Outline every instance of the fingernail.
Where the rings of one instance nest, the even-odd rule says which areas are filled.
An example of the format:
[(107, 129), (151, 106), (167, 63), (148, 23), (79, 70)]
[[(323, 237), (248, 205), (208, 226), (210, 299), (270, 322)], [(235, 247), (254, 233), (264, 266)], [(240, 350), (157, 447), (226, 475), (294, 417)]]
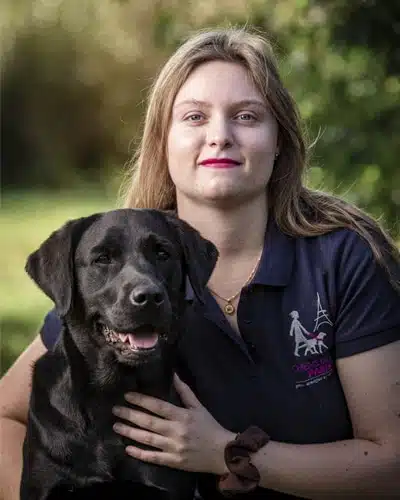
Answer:
[(118, 416), (121, 415), (121, 409), (118, 407), (114, 407), (113, 406), (112, 411), (113, 414)]
[(122, 431), (122, 425), (118, 423), (115, 423), (113, 426), (113, 430), (116, 432), (118, 432)]
[(126, 400), (130, 401), (135, 400), (136, 396), (136, 393), (126, 393), (124, 396)]

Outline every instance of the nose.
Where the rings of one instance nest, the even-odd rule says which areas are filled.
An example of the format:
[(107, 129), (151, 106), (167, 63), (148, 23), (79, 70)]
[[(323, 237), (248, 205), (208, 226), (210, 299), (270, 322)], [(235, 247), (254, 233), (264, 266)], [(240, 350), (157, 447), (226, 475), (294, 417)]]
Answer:
[(143, 307), (151, 305), (156, 306), (162, 305), (164, 301), (164, 297), (158, 287), (148, 284), (150, 285), (139, 285), (135, 287), (132, 291), (130, 295), (130, 299), (133, 305), (139, 307)]
[(222, 117), (216, 117), (210, 121), (209, 126), (207, 133), (207, 141), (209, 146), (214, 147), (218, 147), (222, 149), (232, 146), (233, 142), (233, 136), (231, 127), (228, 118), (220, 116)]

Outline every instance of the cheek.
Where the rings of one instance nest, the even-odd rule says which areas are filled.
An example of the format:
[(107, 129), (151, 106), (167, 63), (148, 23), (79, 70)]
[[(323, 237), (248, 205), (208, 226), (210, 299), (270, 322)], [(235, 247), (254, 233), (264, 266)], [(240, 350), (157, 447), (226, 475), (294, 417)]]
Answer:
[(113, 296), (113, 287), (106, 287), (110, 279), (108, 271), (99, 269), (89, 269), (85, 272), (81, 273), (78, 277), (78, 285), (81, 296), (83, 297), (85, 302), (89, 307), (106, 298), (107, 301), (112, 301), (116, 298)]
[(267, 164), (272, 168), (275, 158), (276, 147), (277, 141), (276, 135), (272, 131), (269, 133), (265, 131), (261, 131), (257, 134), (254, 134), (247, 138), (246, 145), (247, 154), (254, 164), (260, 164), (265, 166), (268, 171)]
[(180, 261), (174, 259), (174, 261), (165, 263), (165, 265), (158, 268), (156, 272), (157, 280), (163, 285), (164, 289), (170, 300), (172, 306), (177, 305), (180, 299), (184, 297), (184, 286), (183, 279), (184, 281), (183, 273), (181, 267)]
[(168, 163), (172, 168), (177, 162), (181, 163), (182, 160), (192, 164), (197, 155), (197, 151), (201, 142), (200, 135), (195, 128), (182, 127), (178, 125), (172, 125), (168, 136), (167, 145), (167, 151)]
[(246, 142), (249, 152), (257, 156), (264, 155), (264, 157), (271, 155), (274, 156), (276, 149), (277, 140), (277, 136), (274, 130), (269, 129), (265, 130), (261, 129), (257, 133), (249, 134)]
[(174, 259), (174, 260), (166, 263), (163, 267), (158, 269), (157, 274), (157, 278), (162, 284), (163, 282), (168, 294), (177, 293), (181, 290), (182, 286), (182, 282), (183, 276), (180, 261)]

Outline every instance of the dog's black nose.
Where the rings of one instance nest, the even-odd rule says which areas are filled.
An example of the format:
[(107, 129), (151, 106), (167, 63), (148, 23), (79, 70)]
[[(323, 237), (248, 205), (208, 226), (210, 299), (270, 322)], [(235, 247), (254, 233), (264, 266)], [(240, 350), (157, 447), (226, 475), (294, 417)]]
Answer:
[(137, 286), (131, 293), (130, 297), (132, 303), (136, 306), (143, 307), (147, 305), (153, 305), (160, 306), (164, 302), (164, 298), (162, 294), (157, 287), (143, 286)]

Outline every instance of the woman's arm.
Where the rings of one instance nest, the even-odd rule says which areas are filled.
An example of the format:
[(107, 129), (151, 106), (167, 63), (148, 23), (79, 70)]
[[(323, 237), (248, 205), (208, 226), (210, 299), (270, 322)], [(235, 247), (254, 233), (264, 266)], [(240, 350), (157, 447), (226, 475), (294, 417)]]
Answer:
[[(309, 499), (332, 498), (400, 498), (400, 340), (372, 350), (339, 360), (337, 366), (348, 404), (354, 430), (354, 439), (332, 443), (305, 445), (286, 444), (271, 441), (252, 457), (252, 462), (260, 470), (261, 486)], [(183, 469), (220, 474), (226, 471), (223, 462), (223, 447), (234, 435), (223, 429), (218, 424), (198, 401), (186, 385), (179, 381), (177, 387), (187, 408), (183, 409), (144, 395), (127, 396), (127, 400), (163, 417), (161, 418), (126, 408), (117, 411), (118, 416), (141, 427), (137, 429), (125, 424), (119, 427), (118, 432), (137, 441), (152, 445), (162, 451), (146, 451), (129, 446), (128, 453), (142, 460)]]
[(334, 443), (307, 445), (294, 445), (271, 442), (253, 456), (252, 461), (260, 471), (262, 486), (313, 499), (328, 498), (400, 498), (400, 340), (379, 348), (338, 360), (337, 367), (350, 413), (354, 432), (354, 439)]
[(18, 500), (21, 473), (22, 469), (22, 447), (25, 434), (31, 386), (33, 364), (46, 350), (41, 339), (38, 335), (19, 357), (0, 381), (0, 500)]

